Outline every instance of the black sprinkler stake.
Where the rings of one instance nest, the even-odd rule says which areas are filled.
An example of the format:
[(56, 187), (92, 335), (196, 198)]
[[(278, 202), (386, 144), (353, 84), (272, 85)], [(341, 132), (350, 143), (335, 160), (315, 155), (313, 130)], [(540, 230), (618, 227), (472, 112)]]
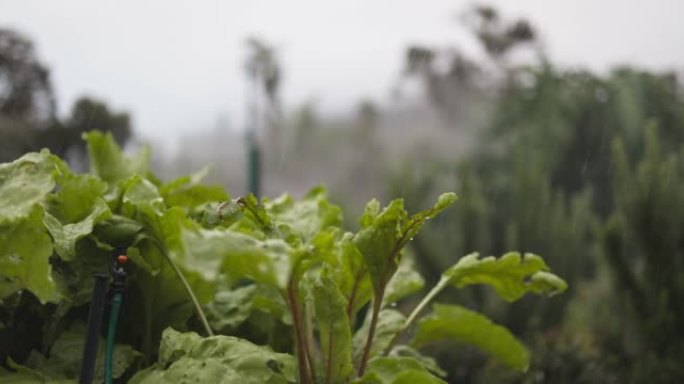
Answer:
[(100, 332), (101, 325), (108, 287), (108, 276), (101, 274), (94, 275), (95, 283), (91, 300), (88, 318), (86, 339), (83, 351), (81, 367), (81, 371), (79, 384), (92, 384), (95, 370)]

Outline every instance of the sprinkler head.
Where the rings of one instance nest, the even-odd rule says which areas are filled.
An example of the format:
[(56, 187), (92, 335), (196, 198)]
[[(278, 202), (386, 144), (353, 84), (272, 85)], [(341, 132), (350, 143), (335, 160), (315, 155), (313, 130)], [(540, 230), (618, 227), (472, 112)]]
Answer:
[(122, 254), (122, 255), (117, 256), (116, 261), (119, 266), (122, 266), (128, 262), (128, 256)]

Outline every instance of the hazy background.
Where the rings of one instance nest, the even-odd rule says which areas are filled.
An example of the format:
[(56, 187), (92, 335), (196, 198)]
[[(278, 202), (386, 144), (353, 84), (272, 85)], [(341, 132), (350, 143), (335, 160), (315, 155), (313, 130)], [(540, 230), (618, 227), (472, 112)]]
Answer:
[(333, 201), (343, 207), (348, 228), (354, 227), (366, 201), (401, 197), (411, 211), (429, 206), (439, 193), (453, 189), (459, 196), (457, 206), (430, 223), (411, 245), (411, 254), (429, 284), (461, 256), (475, 251), (494, 256), (512, 250), (541, 254), (555, 272), (570, 283), (569, 291), (555, 298), (528, 297), (510, 305), (481, 288), (445, 292), (440, 301), (462, 303), (506, 326), (529, 346), (533, 361), (528, 373), (513, 373), (478, 351), (448, 342), (432, 348), (450, 383), (684, 383), (684, 157), (684, 23), (684, 1), (517, 0), (480, 3), (453, 1), (127, 1), (0, 1), (0, 163), (45, 147), (68, 160), (73, 169), (84, 170), (89, 166), (81, 133), (95, 129), (110, 132), (129, 152), (150, 144), (154, 171), (164, 181), (214, 165), (205, 182), (224, 185), (234, 198), (250, 191), (273, 197), (286, 193), (301, 195), (317, 184), (326, 185)]
[[(250, 36), (260, 37), (274, 46), (283, 69), (282, 99), (286, 110), (313, 100), (321, 114), (349, 114), (361, 98), (381, 103), (392, 103), (392, 90), (398, 83), (407, 44), (421, 44), (435, 47), (456, 45), (472, 56), (482, 56), (481, 49), (459, 21), (459, 15), (472, 1), (349, 0), (341, 1), (183, 1), (90, 1), (86, 0), (40, 1), (3, 0), (0, 4), (0, 25), (20, 30), (35, 41), (39, 56), (50, 68), (60, 114), (66, 114), (73, 102), (84, 94), (96, 96), (132, 114), (137, 136), (174, 144), (184, 133), (212, 129), (222, 118), (231, 129), (244, 129), (245, 79), (243, 65), (246, 55), (245, 39)], [(526, 17), (543, 32), (543, 41), (550, 58), (559, 63), (604, 71), (617, 64), (626, 62), (651, 68), (676, 68), (684, 62), (684, 28), (681, 22), (684, 4), (676, 0), (637, 1), (633, 0), (499, 0), (488, 2), (510, 17)]]

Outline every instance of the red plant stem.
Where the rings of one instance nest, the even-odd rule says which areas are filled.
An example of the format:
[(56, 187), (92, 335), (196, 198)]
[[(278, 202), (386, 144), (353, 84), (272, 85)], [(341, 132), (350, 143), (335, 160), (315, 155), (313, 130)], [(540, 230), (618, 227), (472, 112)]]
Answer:
[(313, 327), (311, 323), (311, 309), (305, 305), (303, 309), (304, 310), (305, 320), (303, 323), (303, 333), (302, 333), (305, 343), (305, 347), (304, 349), (310, 370), (312, 379), (315, 382), (317, 376), (316, 373), (314, 361), (312, 357), (313, 341), (314, 340), (313, 333)]
[(382, 291), (381, 294), (376, 296), (373, 303), (373, 309), (369, 331), (369, 332), (363, 354), (358, 371), (358, 377), (362, 377), (365, 372), (367, 362), (370, 356), (370, 353), (377, 324), (384, 294)]
[(291, 282), (288, 286), (287, 292), (293, 317), (295, 328), (295, 338), (297, 353), (299, 376), (302, 384), (309, 384), (310, 382), (307, 370), (307, 364), (308, 358), (305, 354), (304, 347), (305, 343), (303, 337), (301, 326), (301, 318), (297, 301), (294, 287)]

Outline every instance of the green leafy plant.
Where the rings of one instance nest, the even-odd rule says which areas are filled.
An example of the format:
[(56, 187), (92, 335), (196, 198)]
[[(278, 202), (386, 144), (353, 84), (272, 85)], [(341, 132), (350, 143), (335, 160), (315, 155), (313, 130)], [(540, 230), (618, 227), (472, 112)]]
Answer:
[(422, 316), (438, 294), (448, 286), (488, 285), (506, 301), (515, 301), (527, 293), (556, 294), (567, 289), (564, 281), (551, 273), (541, 257), (530, 254), (509, 253), (499, 258), (468, 255), (444, 272), (439, 282), (406, 317), (393, 305), (421, 291), (424, 284), (405, 249), (426, 223), (457, 201), (453, 193), (442, 194), (431, 208), (410, 216), (400, 198), (383, 207), (375, 199), (366, 205), (357, 233), (343, 230), (341, 209), (328, 201), (326, 190), (316, 187), (299, 200), (287, 195), (273, 200), (249, 196), (233, 199), (222, 188), (200, 184), (205, 171), (164, 184), (148, 172), (146, 151), (134, 158), (126, 157), (109, 136), (94, 132), (86, 135), (91, 157), (91, 174), (74, 174), (62, 160), (46, 152), (28, 154), (11, 163), (0, 165), (0, 356), (4, 362), (0, 375), (3, 382), (49, 382), (75, 379), (83, 338), (82, 329), (95, 273), (105, 273), (113, 255), (125, 251), (131, 261), (115, 352), (115, 377), (135, 383), (182, 382), (233, 383), (441, 383), (443, 371), (419, 349), (435, 341), (454, 339), (478, 347), (512, 369), (526, 370), (530, 358), (527, 349), (509, 331), (477, 313), (457, 305), (435, 304), (432, 312)]

